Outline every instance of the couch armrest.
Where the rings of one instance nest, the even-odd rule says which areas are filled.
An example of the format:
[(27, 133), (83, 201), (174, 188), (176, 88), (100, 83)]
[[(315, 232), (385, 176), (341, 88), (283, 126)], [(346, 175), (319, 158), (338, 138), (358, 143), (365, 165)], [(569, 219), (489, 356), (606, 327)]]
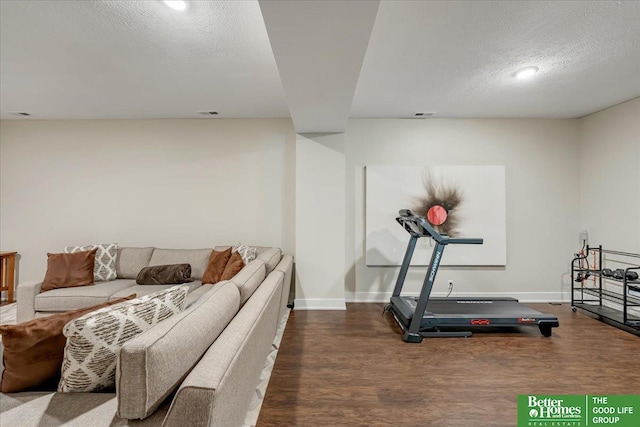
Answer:
[(280, 302), (279, 315), (279, 319), (283, 318), (287, 310), (287, 305), (289, 301), (290, 291), (292, 286), (294, 286), (292, 282), (293, 262), (293, 257), (290, 255), (284, 255), (281, 260), (272, 273), (278, 272), (283, 275), (284, 279), (282, 288), (282, 292)]
[(163, 427), (202, 426), (212, 427), (221, 426), (230, 427), (241, 426), (276, 333), (282, 282), (282, 274), (268, 276), (208, 350), (182, 383), (172, 402), (169, 412), (164, 420)]
[(31, 320), (35, 318), (35, 298), (40, 292), (42, 284), (42, 281), (35, 281), (29, 282), (20, 283), (17, 287), (17, 323), (19, 323)]

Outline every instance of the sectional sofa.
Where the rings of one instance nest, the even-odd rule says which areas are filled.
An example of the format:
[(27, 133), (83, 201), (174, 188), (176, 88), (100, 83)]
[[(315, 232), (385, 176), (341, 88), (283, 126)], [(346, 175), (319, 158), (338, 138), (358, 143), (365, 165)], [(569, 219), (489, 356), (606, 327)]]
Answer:
[(118, 279), (85, 287), (57, 289), (39, 293), (41, 282), (21, 283), (18, 288), (18, 322), (63, 311), (90, 306), (136, 293), (138, 297), (154, 292), (167, 285), (135, 285), (135, 275), (144, 266), (180, 263), (190, 263), (195, 281), (187, 284), (189, 291), (183, 312), (164, 321), (125, 343), (118, 355), (115, 393), (67, 393), (34, 391), (0, 395), (0, 418), (2, 425), (31, 426), (118, 426), (131, 425), (174, 426), (241, 426), (276, 333), (277, 326), (286, 312), (294, 260), (276, 248), (258, 247), (256, 260), (249, 262), (233, 279), (203, 286), (200, 281), (212, 250), (225, 250), (228, 245), (210, 249), (184, 250), (148, 248), (119, 248), (116, 267)]

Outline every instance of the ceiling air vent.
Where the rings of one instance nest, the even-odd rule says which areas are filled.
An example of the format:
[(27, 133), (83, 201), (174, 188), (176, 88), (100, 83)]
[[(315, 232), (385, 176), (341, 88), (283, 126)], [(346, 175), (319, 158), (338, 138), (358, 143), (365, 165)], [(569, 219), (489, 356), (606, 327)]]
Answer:
[(26, 117), (30, 117), (31, 115), (30, 113), (22, 112), (12, 112), (8, 114), (10, 114), (15, 116)]
[(216, 111), (200, 111), (197, 113), (203, 116), (213, 117), (218, 116), (218, 112)]
[(432, 112), (416, 112), (414, 115), (415, 118), (425, 118), (433, 116), (435, 114)]

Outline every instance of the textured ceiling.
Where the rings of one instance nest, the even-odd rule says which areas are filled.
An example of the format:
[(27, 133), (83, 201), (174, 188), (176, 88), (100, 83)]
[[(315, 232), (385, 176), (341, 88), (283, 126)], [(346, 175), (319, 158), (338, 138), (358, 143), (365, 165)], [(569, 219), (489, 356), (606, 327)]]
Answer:
[(124, 118), (175, 118), (198, 117), (197, 111), (216, 110), (223, 117), (289, 117), (280, 79), (257, 1), (222, 2), (211, 1), (191, 2), (187, 11), (176, 12), (157, 0), (145, 1), (0, 1), (0, 12), (0, 107), (2, 118), (10, 118), (9, 112), (26, 111), (41, 119)]
[[(640, 95), (640, 2), (594, 1), (513, 1), (483, 2), (389, 1), (381, 3), (351, 109), (351, 117), (408, 117), (417, 112), (435, 112), (438, 117), (580, 117)], [(524, 81), (514, 78), (513, 73), (529, 64), (541, 69), (534, 78)]]
[[(380, 1), (328, 1), (262, 2), (263, 12), (257, 1), (190, 1), (187, 12), (175, 12), (159, 1), (1, 1), (0, 6), (0, 118), (17, 118), (7, 113), (25, 111), (40, 119), (125, 118), (175, 118), (198, 117), (197, 111), (218, 110), (221, 117), (247, 118), (292, 117), (298, 132), (334, 132), (343, 130), (347, 117), (410, 117), (416, 112), (435, 112), (438, 117), (580, 117), (640, 95), (640, 2), (636, 1)], [(528, 82), (513, 78), (513, 73), (527, 64), (540, 67), (540, 72)]]

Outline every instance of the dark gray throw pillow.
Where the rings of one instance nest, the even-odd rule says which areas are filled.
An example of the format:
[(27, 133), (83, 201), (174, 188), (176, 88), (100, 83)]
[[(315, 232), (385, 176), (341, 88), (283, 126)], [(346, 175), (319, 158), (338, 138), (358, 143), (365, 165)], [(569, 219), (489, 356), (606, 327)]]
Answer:
[(191, 264), (183, 264), (162, 265), (146, 267), (140, 270), (136, 279), (136, 283), (140, 285), (155, 285), (178, 284), (192, 282), (191, 273)]

